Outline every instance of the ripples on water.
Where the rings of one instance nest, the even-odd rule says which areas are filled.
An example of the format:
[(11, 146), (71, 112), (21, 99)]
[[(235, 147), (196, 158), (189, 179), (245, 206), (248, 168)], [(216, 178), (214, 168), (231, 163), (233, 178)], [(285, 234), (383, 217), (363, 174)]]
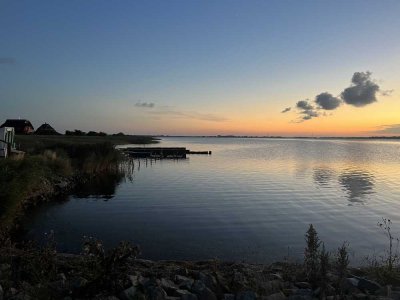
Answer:
[(162, 146), (185, 146), (192, 150), (213, 150), (212, 156), (191, 156), (186, 160), (136, 161), (130, 178), (118, 177), (99, 178), (94, 182), (83, 187), (64, 201), (43, 206), (28, 216), (26, 223), (27, 232), (26, 237), (40, 240), (45, 231), (54, 230), (62, 251), (79, 251), (81, 236), (92, 235), (104, 240), (106, 246), (114, 246), (121, 240), (130, 240), (142, 246), (143, 257), (155, 259), (195, 259), (218, 258), (228, 260), (244, 260), (256, 262), (266, 262), (279, 259), (288, 254), (295, 259), (301, 257), (304, 249), (304, 235), (309, 223), (313, 223), (328, 248), (332, 250), (347, 240), (355, 254), (353, 261), (360, 262), (362, 257), (373, 252), (379, 253), (384, 247), (385, 239), (376, 224), (383, 216), (392, 219), (394, 232), (400, 233), (400, 218), (398, 214), (400, 206), (400, 143), (395, 141), (306, 140), (294, 139), (181, 138), (167, 138), (162, 141)]

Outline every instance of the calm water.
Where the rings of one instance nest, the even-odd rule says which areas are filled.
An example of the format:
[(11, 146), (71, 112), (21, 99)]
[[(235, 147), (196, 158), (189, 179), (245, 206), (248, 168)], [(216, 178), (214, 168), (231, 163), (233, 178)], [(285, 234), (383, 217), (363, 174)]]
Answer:
[(186, 160), (136, 161), (132, 178), (101, 178), (62, 201), (41, 207), (28, 216), (25, 225), (27, 231), (26, 238), (43, 239), (45, 233), (54, 230), (60, 249), (66, 251), (79, 251), (82, 235), (94, 236), (104, 241), (106, 246), (114, 246), (121, 240), (129, 240), (141, 246), (143, 257), (153, 259), (198, 259), (217, 258), (227, 260), (244, 260), (254, 262), (268, 262), (281, 259), (288, 253), (294, 258), (301, 258), (304, 247), (304, 235), (309, 223), (313, 223), (328, 249), (334, 249), (343, 241), (348, 241), (355, 254), (353, 261), (360, 261), (364, 255), (381, 252), (386, 242), (385, 237), (376, 224), (383, 216), (393, 221), (393, 232), (400, 234), (400, 141), (305, 140), (289, 139), (184, 138), (168, 138), (162, 140), (161, 146), (185, 146), (192, 150), (213, 150), (212, 156), (192, 155)]

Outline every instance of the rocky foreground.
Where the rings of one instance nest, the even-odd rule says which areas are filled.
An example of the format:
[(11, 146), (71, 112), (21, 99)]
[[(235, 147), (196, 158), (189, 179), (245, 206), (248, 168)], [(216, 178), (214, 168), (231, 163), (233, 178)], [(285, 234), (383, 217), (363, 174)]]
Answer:
[[(52, 265), (42, 257), (41, 265), (36, 263), (29, 267), (25, 265), (18, 270), (18, 263), (30, 264), (26, 261), (6, 263), (0, 264), (0, 299), (99, 299), (118, 300), (148, 299), (161, 300), (168, 299), (197, 300), (210, 299), (243, 300), (264, 299), (268, 300), (357, 299), (400, 299), (400, 286), (381, 285), (371, 280), (365, 279), (368, 274), (360, 269), (352, 269), (343, 281), (338, 285), (340, 280), (334, 272), (328, 272), (327, 281), (314, 285), (307, 281), (303, 272), (302, 266), (290, 263), (278, 263), (266, 265), (212, 261), (195, 262), (157, 261), (134, 259), (122, 267), (107, 270), (107, 275), (96, 261), (83, 261), (81, 256), (75, 255), (57, 255), (56, 265)], [(24, 272), (31, 272), (28, 277)], [(50, 276), (50, 272), (54, 272), (54, 276)]]

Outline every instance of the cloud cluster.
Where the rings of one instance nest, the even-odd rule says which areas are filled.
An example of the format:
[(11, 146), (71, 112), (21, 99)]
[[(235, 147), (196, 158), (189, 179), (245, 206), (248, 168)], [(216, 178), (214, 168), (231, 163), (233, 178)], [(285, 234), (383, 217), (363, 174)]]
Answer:
[[(366, 72), (355, 72), (352, 77), (351, 81), (351, 85), (343, 90), (340, 95), (336, 97), (326, 91), (317, 95), (312, 103), (307, 100), (302, 100), (297, 102), (295, 107), (297, 112), (300, 116), (299, 122), (312, 119), (313, 118), (326, 115), (326, 112), (320, 112), (323, 111), (332, 111), (338, 108), (344, 103), (357, 107), (363, 107), (377, 101), (377, 95), (378, 93), (384, 96), (388, 96), (394, 91), (392, 90), (385, 91), (380, 89), (380, 86), (371, 77), (372, 73), (368, 71)], [(292, 109), (289, 107), (280, 112), (285, 113)]]
[(352, 85), (344, 90), (341, 94), (341, 96), (345, 103), (358, 107), (362, 107), (377, 101), (376, 96), (380, 89), (379, 85), (371, 80), (371, 72), (357, 72), (353, 74), (352, 80)]
[(377, 130), (372, 132), (378, 134), (396, 135), (400, 135), (400, 124), (394, 124), (390, 125), (383, 125)]
[(227, 119), (213, 114), (203, 113), (192, 111), (181, 111), (168, 108), (163, 110), (159, 110), (148, 112), (151, 114), (155, 116), (167, 116), (170, 118), (179, 118), (192, 119), (206, 121), (216, 122), (220, 122), (227, 121)]
[(152, 108), (156, 105), (152, 102), (139, 102), (135, 104), (136, 107), (147, 108)]
[(301, 100), (296, 103), (296, 107), (299, 111), (302, 116), (302, 120), (309, 120), (315, 117), (318, 117), (319, 115), (315, 108), (307, 101), (309, 100)]
[(326, 110), (334, 110), (340, 106), (342, 102), (341, 101), (339, 98), (335, 97), (329, 93), (325, 92), (316, 96), (315, 101), (317, 104), (319, 108)]

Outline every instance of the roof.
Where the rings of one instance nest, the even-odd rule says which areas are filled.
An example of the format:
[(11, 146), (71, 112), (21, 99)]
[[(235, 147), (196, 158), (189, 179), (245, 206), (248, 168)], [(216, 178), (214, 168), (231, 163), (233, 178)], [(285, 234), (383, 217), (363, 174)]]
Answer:
[(22, 128), (28, 126), (32, 127), (33, 129), (33, 126), (29, 120), (23, 119), (7, 119), (5, 123), (3, 123), (0, 127), (7, 127)]
[(35, 132), (35, 134), (40, 135), (59, 135), (59, 133), (50, 125), (46, 123), (43, 123)]

